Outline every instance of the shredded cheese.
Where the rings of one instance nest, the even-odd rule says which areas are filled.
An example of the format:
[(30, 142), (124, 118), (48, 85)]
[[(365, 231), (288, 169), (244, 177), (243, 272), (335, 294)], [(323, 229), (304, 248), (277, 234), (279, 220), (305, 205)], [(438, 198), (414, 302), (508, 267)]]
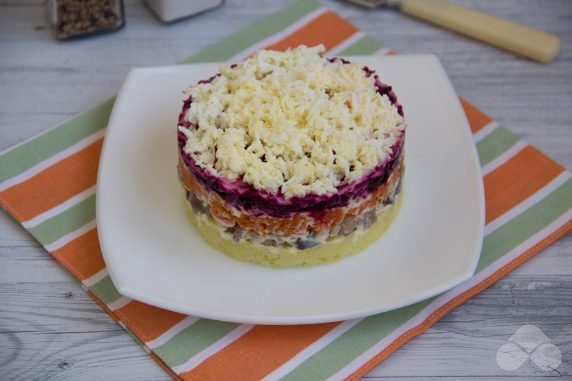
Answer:
[(234, 180), (239, 178), (256, 188), (290, 197), (333, 192), (340, 183), (357, 180), (384, 160), (391, 152), (391, 148), (405, 127), (403, 120), (386, 96), (380, 96), (376, 91), (373, 77), (367, 78), (361, 67), (353, 63), (331, 62), (320, 56), (325, 48), (321, 45), (314, 47), (301, 46), (284, 52), (261, 51), (235, 67), (225, 66), (220, 69), (220, 75), (210, 82), (191, 86), (188, 90), (193, 102), (185, 117), (192, 125), (188, 128), (178, 127), (188, 138), (184, 150), (190, 154), (198, 165), (209, 170), (212, 174)]

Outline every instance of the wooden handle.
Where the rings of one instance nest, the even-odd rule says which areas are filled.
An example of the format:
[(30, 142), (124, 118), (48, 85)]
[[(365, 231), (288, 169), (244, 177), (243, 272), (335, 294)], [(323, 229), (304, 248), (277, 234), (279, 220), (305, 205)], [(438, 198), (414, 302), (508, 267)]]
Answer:
[(449, 3), (443, 0), (401, 0), (401, 9), (404, 13), (444, 27), (515, 53), (543, 63), (549, 62), (555, 58), (560, 48), (560, 41), (557, 36), (502, 19), (465, 7)]

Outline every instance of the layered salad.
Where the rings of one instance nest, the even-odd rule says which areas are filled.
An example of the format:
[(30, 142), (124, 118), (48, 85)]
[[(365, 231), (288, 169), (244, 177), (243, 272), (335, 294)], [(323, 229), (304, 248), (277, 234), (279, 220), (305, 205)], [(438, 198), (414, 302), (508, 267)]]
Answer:
[(403, 167), (405, 128), (403, 110), (390, 86), (383, 84), (375, 71), (340, 58), (323, 57), (324, 46), (300, 46), (284, 52), (260, 51), (241, 63), (222, 67), (217, 74), (188, 88), (178, 123), (179, 176), (185, 191), (190, 220), (199, 233), (215, 248), (237, 259), (277, 267), (328, 263), (362, 250), (385, 231), (398, 210)]

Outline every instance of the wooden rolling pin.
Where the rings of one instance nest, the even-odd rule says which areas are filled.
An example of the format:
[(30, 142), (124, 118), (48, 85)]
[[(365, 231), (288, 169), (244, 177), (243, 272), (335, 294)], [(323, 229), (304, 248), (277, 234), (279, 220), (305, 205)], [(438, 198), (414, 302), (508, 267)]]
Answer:
[(348, 0), (351, 2), (370, 7), (393, 5), (397, 6), (401, 11), (409, 15), (454, 31), (512, 52), (543, 63), (547, 63), (553, 60), (560, 50), (560, 41), (557, 36), (483, 13), (470, 8), (450, 3), (445, 0)]

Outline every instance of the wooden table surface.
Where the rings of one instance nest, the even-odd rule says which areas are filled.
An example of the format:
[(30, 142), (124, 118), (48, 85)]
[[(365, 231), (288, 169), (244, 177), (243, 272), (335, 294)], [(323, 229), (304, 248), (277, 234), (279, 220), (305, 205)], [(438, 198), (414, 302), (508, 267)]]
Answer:
[[(251, 0), (227, 0), (222, 7), (191, 19), (167, 26), (161, 24), (137, 1), (126, 1), (127, 24), (124, 30), (110, 35), (63, 43), (56, 42), (51, 36), (42, 1), (0, 0), (0, 150), (5, 149), (115, 94), (130, 67), (171, 64), (259, 19), (276, 11), (291, 1)], [(423, 380), (448, 378), (501, 380), (532, 379), (550, 376), (572, 377), (572, 237), (568, 235), (517, 270), (447, 316), (427, 332), (400, 349), (365, 378), (374, 379)], [(563, 49), (556, 61), (547, 65), (537, 64), (409, 18), (392, 10), (366, 11), (339, 1), (323, 1), (365, 31), (400, 53), (434, 53), (441, 59), (458, 93), (568, 168), (572, 165), (572, 0), (537, 1), (533, 0), (455, 0), (494, 14), (557, 34), (561, 37)], [(87, 296), (76, 281), (3, 211), (0, 220), (0, 380), (165, 380), (169, 377), (108, 315)], [(542, 371), (530, 361), (515, 371), (504, 371), (496, 362), (496, 352), (518, 328), (526, 324), (538, 326), (563, 353), (562, 363), (556, 370)]]

